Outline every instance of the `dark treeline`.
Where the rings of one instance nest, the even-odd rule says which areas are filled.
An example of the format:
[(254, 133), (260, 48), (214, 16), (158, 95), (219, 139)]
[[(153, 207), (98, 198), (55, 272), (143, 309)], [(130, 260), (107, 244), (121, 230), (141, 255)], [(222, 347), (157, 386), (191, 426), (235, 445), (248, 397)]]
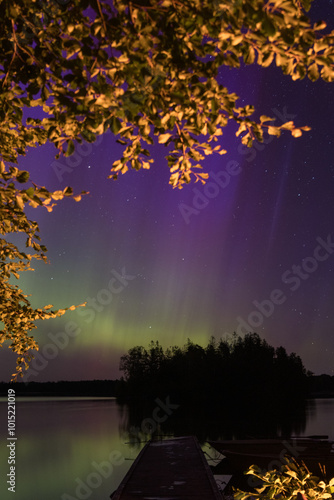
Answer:
[(90, 380), (86, 381), (69, 381), (47, 382), (34, 382), (0, 383), (0, 396), (6, 396), (9, 388), (14, 389), (16, 396), (43, 396), (78, 397), (82, 396), (93, 397), (115, 397), (117, 394), (119, 382), (116, 380)]
[(309, 393), (310, 397), (334, 398), (334, 377), (326, 374), (320, 375), (314, 375), (310, 378), (309, 389)]
[(152, 341), (147, 349), (139, 345), (131, 349), (121, 359), (120, 368), (124, 375), (120, 393), (120, 401), (144, 403), (167, 395), (174, 401), (186, 406), (205, 404), (224, 406), (228, 405), (261, 408), (262, 406), (274, 408), (293, 402), (294, 405), (305, 400), (308, 394), (310, 373), (304, 368), (301, 358), (294, 353), (288, 354), (284, 347), (273, 348), (256, 333), (250, 333), (242, 337), (235, 335), (230, 339), (217, 341), (212, 337), (207, 346), (202, 347), (188, 340), (184, 347), (172, 347), (164, 350), (158, 342)]

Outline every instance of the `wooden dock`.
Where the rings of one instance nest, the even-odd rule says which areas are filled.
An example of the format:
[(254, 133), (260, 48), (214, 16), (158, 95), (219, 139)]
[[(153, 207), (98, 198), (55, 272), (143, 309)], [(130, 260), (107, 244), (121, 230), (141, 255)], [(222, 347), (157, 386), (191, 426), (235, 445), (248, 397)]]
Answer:
[(158, 441), (151, 441), (145, 446), (136, 459), (115, 493), (111, 496), (112, 500), (136, 500), (140, 499), (163, 500), (171, 500), (175, 499), (190, 500), (200, 499), (204, 500), (218, 500), (222, 498), (208, 464), (196, 438), (192, 437), (184, 437)]

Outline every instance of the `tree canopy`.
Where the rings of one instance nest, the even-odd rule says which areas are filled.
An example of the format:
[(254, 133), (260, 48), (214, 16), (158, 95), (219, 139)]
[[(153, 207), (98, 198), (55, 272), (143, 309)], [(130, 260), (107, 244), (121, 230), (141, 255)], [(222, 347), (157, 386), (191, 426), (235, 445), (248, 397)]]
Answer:
[(237, 95), (218, 83), (218, 71), (223, 66), (237, 68), (241, 65), (257, 64), (265, 68), (274, 63), (295, 81), (307, 77), (314, 82), (319, 78), (329, 82), (334, 81), (334, 32), (326, 33), (326, 22), (311, 22), (307, 14), (312, 0), (236, 0), (232, 1), (192, 0), (138, 0), (134, 1), (74, 0), (67, 2), (52, 0), (1, 0), (2, 14), (0, 21), (0, 187), (1, 235), (23, 231), (27, 236), (27, 247), (36, 254), (23, 253), (18, 247), (1, 238), (1, 319), (4, 325), (0, 340), (12, 340), (11, 349), (20, 354), (17, 370), (21, 371), (29, 349), (38, 347), (28, 335), (35, 319), (53, 316), (65, 312), (46, 309), (32, 309), (26, 295), (9, 281), (12, 276), (18, 278), (21, 271), (30, 269), (31, 258), (45, 258), (45, 248), (38, 241), (38, 225), (25, 216), (25, 206), (43, 207), (51, 212), (54, 202), (68, 195), (78, 201), (81, 195), (74, 195), (70, 188), (52, 192), (29, 179), (29, 173), (18, 169), (15, 164), (30, 148), (50, 142), (55, 145), (57, 154), (72, 155), (77, 144), (83, 141), (94, 142), (98, 136), (110, 130), (124, 147), (123, 156), (112, 163), (110, 177), (114, 178), (130, 169), (149, 169), (154, 161), (148, 148), (157, 142), (166, 148), (166, 160), (170, 173), (170, 185), (181, 188), (192, 180), (204, 183), (208, 176), (200, 164), (207, 155), (226, 153), (221, 137), (224, 128), (231, 122), (238, 124), (236, 134), (244, 145), (251, 147), (254, 141), (262, 141), (265, 133), (276, 136), (286, 129), (296, 138), (309, 127), (296, 125), (291, 121), (276, 126), (272, 118), (263, 114), (258, 120), (251, 119), (255, 108), (250, 104), (239, 107)]

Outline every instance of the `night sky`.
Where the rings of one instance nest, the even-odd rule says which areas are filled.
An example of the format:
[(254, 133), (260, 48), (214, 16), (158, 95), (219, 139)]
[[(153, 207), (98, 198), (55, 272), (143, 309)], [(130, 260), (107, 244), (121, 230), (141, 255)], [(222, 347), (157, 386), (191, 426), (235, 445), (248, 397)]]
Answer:
[[(309, 125), (313, 130), (293, 139), (288, 131), (279, 138), (266, 135), (265, 142), (246, 149), (235, 136), (236, 127), (231, 123), (221, 138), (228, 155), (207, 157), (202, 166), (211, 174), (206, 186), (192, 183), (181, 190), (173, 190), (168, 184), (169, 172), (165, 158), (166, 148), (161, 145), (150, 148), (155, 162), (149, 171), (129, 172), (115, 181), (107, 179), (112, 163), (120, 157), (122, 149), (111, 133), (101, 136), (97, 144), (81, 145), (74, 156), (55, 160), (56, 149), (51, 144), (32, 150), (19, 161), (19, 168), (29, 170), (33, 181), (50, 189), (62, 189), (69, 184), (77, 192), (90, 191), (81, 201), (64, 200), (50, 213), (41, 208), (28, 210), (30, 217), (39, 222), (43, 242), (48, 248), (49, 264), (34, 262), (36, 272), (24, 273), (19, 281), (35, 307), (51, 304), (58, 308), (88, 301), (87, 307), (68, 313), (61, 318), (37, 323), (38, 329), (33, 332), (40, 344), (40, 352), (24, 380), (42, 381), (116, 378), (120, 376), (118, 369), (120, 356), (136, 345), (147, 345), (150, 340), (158, 340), (165, 347), (184, 344), (189, 339), (204, 346), (211, 336), (227, 339), (235, 332), (241, 335), (253, 330), (275, 347), (281, 345), (300, 356), (306, 368), (316, 374), (327, 373), (334, 376), (334, 238), (333, 215), (334, 167), (334, 83), (294, 81), (273, 66), (267, 69), (250, 65), (239, 70), (223, 68), (218, 81), (240, 96), (239, 105), (254, 104), (258, 113), (276, 117), (276, 124), (291, 120), (298, 126)], [(15, 369), (16, 356), (6, 349), (0, 351), (0, 380), (8, 380)], [(322, 1), (320, 11), (312, 10), (315, 18), (333, 19), (333, 4)]]

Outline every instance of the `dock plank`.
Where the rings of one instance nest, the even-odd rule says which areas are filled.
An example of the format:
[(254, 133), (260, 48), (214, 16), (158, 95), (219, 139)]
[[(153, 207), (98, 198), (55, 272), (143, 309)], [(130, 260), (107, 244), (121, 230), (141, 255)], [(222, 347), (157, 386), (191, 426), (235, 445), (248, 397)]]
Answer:
[(191, 436), (160, 441), (150, 441), (142, 450), (118, 488), (112, 496), (112, 500), (172, 500), (177, 499), (188, 500), (193, 499), (217, 500), (222, 498), (208, 464), (196, 438)]

